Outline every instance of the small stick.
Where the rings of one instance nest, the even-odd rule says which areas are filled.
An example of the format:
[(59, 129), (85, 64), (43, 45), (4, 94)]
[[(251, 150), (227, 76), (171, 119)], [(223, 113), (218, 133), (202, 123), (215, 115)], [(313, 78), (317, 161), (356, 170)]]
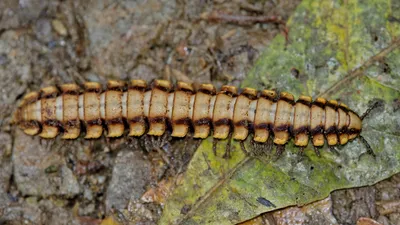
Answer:
[(222, 12), (214, 11), (210, 13), (205, 13), (200, 16), (201, 19), (206, 20), (212, 22), (221, 22), (237, 24), (242, 25), (250, 25), (256, 23), (273, 23), (283, 25), (283, 29), (282, 32), (284, 33), (285, 39), (287, 42), (288, 40), (288, 35), (289, 31), (287, 27), (286, 26), (286, 21), (280, 19), (276, 16), (254, 16), (234, 15), (226, 14)]
[(234, 15), (226, 14), (222, 12), (213, 11), (213, 12), (201, 15), (201, 18), (212, 22), (220, 22), (233, 23), (241, 25), (247, 25), (257, 23), (273, 23), (285, 25), (285, 21), (284, 21), (280, 19), (276, 16), (254, 16)]
[(246, 149), (244, 143), (244, 141), (240, 141), (240, 145), (241, 149), (246, 156), (250, 155), (249, 154), (249, 153)]
[(330, 151), (334, 154), (338, 156), (340, 155), (338, 151), (336, 150), (335, 146), (329, 146)]

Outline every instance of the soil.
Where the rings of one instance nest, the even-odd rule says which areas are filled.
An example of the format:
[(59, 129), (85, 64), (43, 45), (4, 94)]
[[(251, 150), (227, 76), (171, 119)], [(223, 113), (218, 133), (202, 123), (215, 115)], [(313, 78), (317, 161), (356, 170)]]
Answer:
[[(104, 83), (109, 79), (142, 79), (149, 81), (156, 79), (180, 80), (195, 83), (213, 83), (217, 88), (225, 84), (240, 85), (257, 57), (277, 34), (284, 32), (284, 26), (279, 21), (286, 22), (301, 0), (285, 1), (268, 0), (260, 1), (154, 0), (143, 1), (113, 0), (1, 0), (0, 5), (0, 219), (0, 224), (99, 224), (111, 215), (123, 222), (133, 224), (156, 224), (162, 212), (162, 197), (149, 194), (156, 187), (169, 184), (165, 180), (182, 171), (199, 143), (192, 140), (152, 140), (148, 136), (136, 141), (127, 139), (86, 141), (79, 139), (75, 141), (48, 140), (27, 136), (10, 124), (12, 112), (16, 109), (17, 103), (24, 94), (48, 86), (71, 82), (81, 84), (86, 81), (94, 81)], [(367, 217), (375, 219), (383, 224), (395, 224), (399, 222), (400, 176), (396, 176), (370, 187), (335, 191), (323, 206), (328, 208), (328, 216), (323, 216), (310, 210), (298, 224), (321, 224), (326, 222), (344, 224), (355, 224), (359, 217)], [(263, 215), (257, 219), (262, 224), (287, 224), (293, 217), (289, 209)], [(258, 16), (273, 17), (277, 19), (264, 23), (245, 20), (243, 16)], [(216, 14), (236, 15), (233, 20), (226, 21), (211, 17)], [(186, 148), (186, 154), (177, 154), (174, 149)], [(173, 162), (168, 160), (177, 157), (181, 159)], [(156, 141), (156, 146), (147, 144)]]

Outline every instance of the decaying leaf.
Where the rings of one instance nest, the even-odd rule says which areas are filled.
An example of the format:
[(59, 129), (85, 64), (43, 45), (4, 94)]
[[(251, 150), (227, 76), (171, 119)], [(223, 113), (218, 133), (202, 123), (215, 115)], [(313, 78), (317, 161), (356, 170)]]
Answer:
[(294, 206), (272, 212), (274, 218), (277, 224), (282, 225), (301, 225), (313, 223), (314, 224), (339, 224), (336, 219), (332, 213), (332, 201), (330, 197), (328, 198), (299, 207)]
[(357, 225), (382, 225), (382, 224), (370, 218), (362, 217), (357, 220)]
[(340, 155), (331, 154), (325, 147), (320, 158), (315, 155), (310, 144), (301, 158), (297, 154), (297, 150), (290, 141), (284, 153), (277, 161), (271, 161), (269, 157), (249, 158), (242, 153), (238, 144), (234, 143), (232, 156), (229, 160), (221, 158), (227, 141), (219, 142), (217, 157), (212, 152), (211, 138), (202, 143), (189, 165), (182, 182), (173, 192), (166, 204), (160, 224), (232, 224), (247, 220), (265, 212), (292, 205), (302, 205), (327, 197), (331, 191), (343, 188), (371, 185), (400, 171), (400, 111), (396, 105), (400, 97), (400, 24), (397, 17), (400, 13), (400, 5), (399, 1), (355, 0), (343, 1), (321, 0), (304, 0), (300, 5), (288, 23), (289, 31), (288, 41), (282, 36), (277, 36), (261, 57), (242, 85), (259, 88), (275, 88), (291, 92), (297, 97), (301, 94), (342, 100), (361, 115), (373, 102), (380, 101), (383, 105), (366, 117), (362, 134), (374, 150), (378, 157), (374, 158), (367, 154), (365, 147), (358, 139), (338, 148)]

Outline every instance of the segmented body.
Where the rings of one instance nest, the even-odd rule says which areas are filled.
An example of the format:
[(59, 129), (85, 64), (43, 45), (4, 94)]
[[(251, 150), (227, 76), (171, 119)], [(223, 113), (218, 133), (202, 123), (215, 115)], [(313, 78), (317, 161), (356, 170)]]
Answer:
[(205, 138), (212, 134), (215, 139), (226, 139), (232, 131), (233, 140), (245, 140), (251, 132), (255, 142), (265, 142), (273, 135), (273, 142), (278, 145), (284, 145), (294, 136), (294, 144), (298, 146), (307, 146), (310, 135), (314, 146), (323, 146), (326, 138), (328, 145), (345, 144), (359, 135), (362, 128), (362, 122), (358, 115), (345, 105), (334, 100), (328, 101), (322, 98), (318, 98), (314, 101), (308, 96), (300, 96), (296, 102), (293, 95), (286, 92), (277, 93), (270, 90), (257, 91), (251, 88), (245, 88), (239, 95), (235, 86), (223, 86), (218, 93), (212, 84), (202, 84), (196, 92), (190, 84), (178, 82), (174, 90), (170, 82), (163, 80), (155, 80), (150, 87), (142, 80), (133, 80), (128, 85), (120, 81), (108, 81), (106, 90), (102, 91), (100, 83), (87, 82), (83, 91), (75, 84), (66, 84), (59, 87), (47, 87), (38, 92), (32, 92), (26, 95), (14, 116), (14, 120), (19, 124), (26, 134), (33, 135), (39, 134), (43, 138), (55, 138), (61, 130), (64, 139), (73, 139), (78, 138), (82, 130), (86, 131), (85, 138), (99, 138), (105, 129), (108, 137), (117, 137), (122, 136), (128, 127), (128, 136), (140, 136), (146, 134), (158, 136), (162, 135), (171, 127), (173, 137), (185, 137), (192, 128), (194, 138)]

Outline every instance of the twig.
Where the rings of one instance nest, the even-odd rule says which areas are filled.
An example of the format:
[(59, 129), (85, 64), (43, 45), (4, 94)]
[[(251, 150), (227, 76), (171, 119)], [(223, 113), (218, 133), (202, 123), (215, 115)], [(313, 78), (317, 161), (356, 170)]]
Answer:
[(236, 24), (241, 25), (250, 25), (256, 23), (272, 23), (276, 24), (283, 25), (283, 32), (287, 41), (288, 37), (288, 29), (286, 26), (286, 21), (285, 21), (281, 19), (276, 16), (255, 16), (235, 15), (227, 14), (222, 12), (216, 11), (214, 11), (210, 13), (203, 13), (200, 17), (201, 19), (206, 20), (210, 22), (220, 22)]
[(211, 22), (221, 22), (232, 23), (242, 25), (247, 25), (257, 23), (272, 23), (281, 24), (285, 25), (285, 21), (282, 20), (276, 16), (253, 16), (235, 15), (227, 14), (222, 12), (214, 11), (210, 13), (205, 13), (201, 15), (201, 19), (207, 20)]

